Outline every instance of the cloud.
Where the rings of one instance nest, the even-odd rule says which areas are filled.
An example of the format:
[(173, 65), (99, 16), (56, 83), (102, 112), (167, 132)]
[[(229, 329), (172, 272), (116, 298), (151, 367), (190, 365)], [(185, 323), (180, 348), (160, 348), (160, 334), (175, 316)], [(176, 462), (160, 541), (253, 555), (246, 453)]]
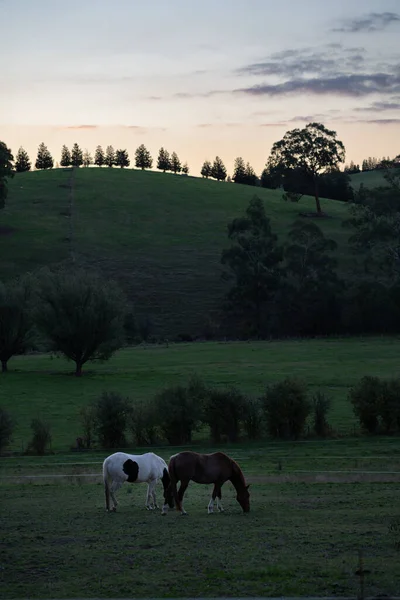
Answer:
[(400, 118), (395, 118), (391, 119), (357, 119), (351, 122), (362, 123), (370, 124), (387, 125), (400, 125)]
[(383, 12), (381, 13), (371, 13), (363, 17), (350, 19), (344, 21), (342, 26), (331, 30), (334, 32), (347, 33), (374, 32), (384, 30), (391, 24), (400, 22), (400, 16), (398, 13), (388, 12)]
[(288, 50), (273, 54), (266, 60), (246, 65), (236, 70), (236, 74), (250, 76), (264, 76), (297, 77), (307, 74), (312, 75), (331, 74), (348, 70), (353, 71), (358, 70), (365, 60), (365, 49), (361, 47), (345, 48), (340, 44), (329, 44), (320, 48), (302, 48), (294, 50)]
[(100, 126), (97, 125), (89, 124), (85, 124), (81, 125), (73, 125), (65, 126), (64, 129), (81, 130), (91, 130), (96, 129)]
[(395, 110), (400, 110), (400, 101), (390, 101), (386, 102), (382, 101), (383, 102), (375, 102), (368, 107), (363, 107), (355, 108), (355, 111), (360, 112), (381, 112)]
[(301, 93), (315, 95), (332, 95), (352, 97), (361, 97), (379, 93), (391, 94), (400, 92), (400, 74), (380, 73), (374, 73), (370, 74), (340, 74), (331, 77), (301, 78), (292, 79), (282, 83), (274, 84), (261, 84), (237, 89), (232, 92), (256, 96), (268, 96), (273, 97), (297, 94)]

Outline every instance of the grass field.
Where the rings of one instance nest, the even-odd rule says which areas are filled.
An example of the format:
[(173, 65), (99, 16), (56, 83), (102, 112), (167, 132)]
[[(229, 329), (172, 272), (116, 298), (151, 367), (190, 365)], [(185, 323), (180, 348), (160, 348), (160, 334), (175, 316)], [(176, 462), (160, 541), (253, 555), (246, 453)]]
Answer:
[(0, 405), (9, 410), (18, 422), (12, 447), (17, 452), (25, 448), (31, 436), (30, 423), (33, 417), (41, 417), (50, 423), (53, 435), (53, 450), (58, 452), (68, 450), (82, 432), (79, 421), (79, 410), (105, 391), (116, 391), (128, 396), (134, 401), (147, 400), (166, 385), (185, 383), (195, 372), (211, 385), (235, 385), (245, 393), (261, 394), (267, 384), (278, 381), (287, 376), (298, 376), (308, 384), (310, 393), (320, 389), (332, 397), (332, 408), (329, 420), (337, 433), (348, 435), (357, 424), (347, 397), (349, 388), (366, 373), (388, 378), (399, 376), (398, 359), (400, 344), (399, 338), (352, 338), (346, 339), (222, 343), (212, 342), (158, 346), (141, 346), (120, 351), (109, 362), (101, 364), (87, 364), (84, 376), (80, 378), (71, 376), (72, 364), (60, 358), (53, 358), (49, 355), (19, 356), (9, 360), (10, 373), (0, 377)]
[[(358, 552), (364, 553), (365, 595), (396, 594), (400, 588), (399, 552), (396, 548), (400, 533), (390, 529), (400, 521), (397, 498), (399, 493), (400, 447), (397, 439), (361, 438), (355, 440), (238, 446), (226, 449), (241, 465), (251, 489), (251, 512), (247, 515), (242, 515), (230, 483), (223, 487), (224, 514), (207, 515), (206, 508), (212, 486), (190, 485), (184, 504), (190, 516), (183, 518), (173, 511), (164, 518), (157, 512), (146, 512), (144, 508), (145, 486), (123, 486), (118, 496), (120, 502), (117, 514), (106, 514), (100, 477), (103, 454), (56, 457), (3, 459), (2, 476), (18, 475), (16, 479), (2, 479), (2, 510), (0, 514), (0, 581), (3, 598), (132, 597), (261, 596), (331, 595), (356, 597), (359, 591)], [(57, 475), (59, 479), (22, 479), (22, 474)], [(158, 449), (158, 453), (166, 458), (177, 449)], [(79, 477), (84, 472), (97, 474), (95, 478)]]
[[(90, 267), (96, 267), (120, 282), (128, 294), (138, 315), (149, 317), (153, 324), (153, 333), (157, 335), (176, 336), (180, 334), (202, 335), (210, 313), (219, 307), (227, 285), (221, 281), (220, 251), (228, 245), (227, 223), (243, 213), (255, 192), (263, 199), (274, 230), (283, 242), (289, 227), (301, 211), (315, 210), (315, 200), (303, 197), (300, 204), (283, 202), (281, 192), (169, 174), (104, 168), (74, 170), (75, 184), (73, 218), (73, 245), (69, 240), (71, 220), (69, 216), (69, 181), (71, 173), (60, 169), (49, 172), (35, 172), (16, 175), (11, 182), (6, 209), (0, 213), (0, 256), (0, 279), (14, 276), (40, 266), (67, 259), (72, 248), (78, 262)], [(344, 203), (326, 200), (321, 202), (324, 209), (332, 218), (319, 221), (325, 233), (339, 242), (341, 263), (344, 269), (350, 259), (347, 244), (348, 231), (340, 225), (347, 212)]]
[(353, 188), (357, 191), (359, 187), (362, 183), (366, 187), (373, 188), (387, 185), (387, 181), (384, 178), (384, 171), (378, 170), (372, 171), (361, 172), (350, 176)]

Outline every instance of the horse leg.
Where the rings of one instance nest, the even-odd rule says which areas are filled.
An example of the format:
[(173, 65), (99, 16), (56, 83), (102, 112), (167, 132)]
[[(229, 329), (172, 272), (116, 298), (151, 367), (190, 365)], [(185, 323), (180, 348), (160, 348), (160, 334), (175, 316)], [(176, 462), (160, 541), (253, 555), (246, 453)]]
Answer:
[(208, 514), (212, 514), (214, 511), (214, 505), (217, 494), (217, 489), (218, 491), (217, 484), (214, 484), (214, 486), (212, 494), (210, 501), (208, 505)]
[(181, 516), (182, 516), (189, 514), (184, 510), (183, 505), (183, 497), (186, 490), (189, 484), (189, 481), (181, 481), (181, 484), (178, 492), (178, 496), (179, 506), (177, 506), (178, 510), (182, 511), (181, 512)]
[(156, 485), (157, 481), (155, 480), (153, 484), (152, 492), (153, 504), (154, 509), (158, 509), (160, 507), (157, 505), (156, 492)]
[(149, 483), (147, 489), (146, 499), (145, 506), (147, 510), (152, 510), (153, 508), (151, 501), (152, 500), (151, 487), (151, 483)]
[(224, 510), (224, 509), (221, 502), (222, 494), (221, 485), (218, 485), (217, 496), (217, 509), (219, 512), (223, 512)]
[(113, 503), (113, 507), (111, 510), (116, 513), (116, 507), (117, 509), (118, 502), (115, 495), (116, 491), (121, 487), (122, 483), (114, 481), (112, 482), (110, 489), (110, 495)]

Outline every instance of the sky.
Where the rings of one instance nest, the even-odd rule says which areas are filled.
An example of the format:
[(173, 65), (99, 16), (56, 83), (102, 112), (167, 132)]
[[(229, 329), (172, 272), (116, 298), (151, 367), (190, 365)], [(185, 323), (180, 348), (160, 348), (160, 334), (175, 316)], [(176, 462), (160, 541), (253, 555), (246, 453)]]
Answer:
[(337, 0), (330, 2), (319, 0), (201, 0), (122, 0), (112, 3), (107, 0), (71, 0), (67, 3), (56, 0), (0, 0), (0, 38), (2, 42), (2, 62), (0, 82), (0, 137), (15, 153), (22, 145), (34, 161), (39, 143), (45, 142), (56, 161), (60, 160), (61, 146), (76, 143), (93, 154), (97, 144), (127, 149), (133, 162), (134, 150), (144, 142), (155, 159), (161, 146), (188, 162), (191, 175), (198, 175), (203, 161), (220, 156), (231, 174), (235, 157), (242, 156), (260, 174), (274, 144), (289, 130), (317, 121), (336, 131), (346, 148), (346, 162), (360, 162), (368, 156), (397, 156), (400, 151), (400, 0)]

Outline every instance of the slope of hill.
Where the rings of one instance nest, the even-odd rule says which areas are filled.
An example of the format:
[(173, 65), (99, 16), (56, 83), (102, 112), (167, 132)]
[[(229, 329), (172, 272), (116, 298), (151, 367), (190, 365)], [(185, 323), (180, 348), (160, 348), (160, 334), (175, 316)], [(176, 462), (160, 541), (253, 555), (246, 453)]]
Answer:
[[(6, 279), (35, 268), (68, 259), (72, 250), (78, 263), (95, 266), (121, 283), (134, 303), (137, 315), (150, 317), (154, 334), (172, 336), (181, 334), (202, 335), (210, 313), (220, 305), (226, 286), (221, 280), (220, 254), (228, 244), (227, 223), (244, 212), (251, 197), (256, 194), (263, 199), (274, 230), (283, 242), (287, 229), (301, 211), (314, 210), (314, 199), (302, 198), (300, 204), (284, 203), (280, 192), (189, 177), (134, 170), (102, 169), (75, 169), (72, 220), (70, 214), (70, 172), (61, 169), (44, 172), (17, 174), (10, 184), (10, 191), (6, 209), (0, 212), (0, 278)], [(327, 200), (322, 202), (323, 209), (333, 218), (318, 221), (324, 232), (339, 243), (343, 264), (346, 264), (348, 231), (340, 225), (347, 212), (346, 204)]]
[(357, 190), (362, 183), (365, 187), (372, 188), (388, 185), (384, 177), (384, 170), (375, 170), (373, 171), (369, 171), (357, 173), (350, 176), (353, 189)]

